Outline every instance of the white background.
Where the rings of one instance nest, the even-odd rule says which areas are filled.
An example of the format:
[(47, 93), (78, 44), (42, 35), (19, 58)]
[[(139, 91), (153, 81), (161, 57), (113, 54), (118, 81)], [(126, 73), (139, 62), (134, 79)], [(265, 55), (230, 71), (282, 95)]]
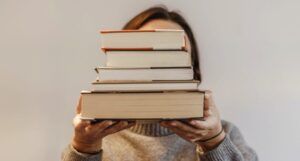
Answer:
[(87, 1), (79, 0), (18, 0), (0, 0), (0, 87), (1, 91), (0, 96), (0, 127), (0, 160), (21, 161), (50, 161), (59, 160), (61, 151), (70, 141), (73, 129), (71, 124), (80, 91), (89, 87), (89, 83), (95, 79), (94, 67), (103, 64), (105, 57), (99, 50), (100, 44), (99, 29), (118, 29), (133, 16), (143, 10), (155, 4), (164, 4), (171, 9), (180, 10), (194, 30), (201, 54), (201, 65), (203, 76), (202, 88), (213, 90), (216, 103), (220, 110), (223, 118), (235, 123), (241, 130), (247, 141), (257, 152), (262, 161), (299, 161), (300, 145), (299, 115), (300, 111), (300, 76), (299, 72), (300, 66), (300, 1), (296, 0), (208, 0), (154, 0), (150, 1), (132, 0), (112, 0), (108, 1), (92, 0)]

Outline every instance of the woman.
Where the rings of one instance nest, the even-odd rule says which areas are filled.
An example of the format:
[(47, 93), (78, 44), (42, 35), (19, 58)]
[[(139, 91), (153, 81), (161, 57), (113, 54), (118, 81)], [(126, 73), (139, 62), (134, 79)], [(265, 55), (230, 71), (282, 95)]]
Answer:
[[(137, 161), (197, 161), (195, 160), (208, 161), (224, 160), (229, 161), (254, 161), (258, 160), (256, 153), (247, 145), (237, 127), (226, 121), (221, 121), (218, 111), (213, 101), (211, 92), (206, 91), (205, 97), (204, 120), (199, 120), (151, 121), (142, 120), (135, 122), (122, 121), (114, 122), (110, 120), (106, 120), (98, 123), (80, 120), (77, 115), (74, 119), (75, 133), (72, 142), (66, 149), (62, 157), (64, 161), (125, 161), (123, 160)], [(182, 16), (174, 12), (168, 12), (165, 8), (159, 7), (153, 7), (141, 13), (128, 22), (123, 29), (182, 29), (186, 32), (188, 50), (191, 54), (194, 71), (194, 79), (201, 80), (198, 59), (198, 52), (196, 42), (189, 26)], [(80, 114), (80, 99), (76, 114)]]

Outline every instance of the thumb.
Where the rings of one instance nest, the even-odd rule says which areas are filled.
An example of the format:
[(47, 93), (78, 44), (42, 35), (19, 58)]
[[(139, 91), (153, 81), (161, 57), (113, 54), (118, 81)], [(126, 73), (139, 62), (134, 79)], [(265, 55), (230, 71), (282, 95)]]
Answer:
[(81, 112), (81, 110), (82, 98), (81, 94), (77, 105), (76, 112), (76, 114), (80, 114)]

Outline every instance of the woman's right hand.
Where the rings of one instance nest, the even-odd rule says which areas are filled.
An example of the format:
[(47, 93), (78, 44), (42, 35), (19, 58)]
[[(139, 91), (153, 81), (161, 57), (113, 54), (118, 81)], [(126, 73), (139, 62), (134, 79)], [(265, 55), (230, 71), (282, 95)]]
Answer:
[(130, 123), (127, 122), (129, 121), (120, 121), (116, 122), (111, 120), (106, 120), (92, 124), (91, 121), (86, 120), (82, 120), (80, 117), (81, 107), (81, 102), (82, 98), (80, 97), (76, 112), (78, 114), (74, 117), (73, 121), (74, 129), (74, 136), (72, 141), (72, 145), (78, 152), (91, 154), (99, 152), (101, 149), (102, 143), (102, 139), (106, 136), (117, 132), (130, 127), (134, 125), (135, 123), (136, 122)]

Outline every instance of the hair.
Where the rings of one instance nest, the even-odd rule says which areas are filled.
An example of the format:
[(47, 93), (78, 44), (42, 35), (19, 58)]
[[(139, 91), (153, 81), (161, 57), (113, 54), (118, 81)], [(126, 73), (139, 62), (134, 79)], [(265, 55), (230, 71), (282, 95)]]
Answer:
[(168, 9), (164, 7), (152, 7), (140, 13), (134, 17), (129, 21), (126, 24), (123, 28), (124, 30), (137, 29), (141, 28), (143, 25), (152, 20), (158, 19), (167, 20), (174, 22), (180, 25), (186, 33), (191, 45), (191, 55), (192, 63), (194, 74), (194, 79), (197, 80), (201, 81), (201, 76), (199, 63), (198, 56), (198, 51), (197, 44), (192, 31), (189, 25), (185, 19), (179, 13), (172, 11), (168, 11)]

